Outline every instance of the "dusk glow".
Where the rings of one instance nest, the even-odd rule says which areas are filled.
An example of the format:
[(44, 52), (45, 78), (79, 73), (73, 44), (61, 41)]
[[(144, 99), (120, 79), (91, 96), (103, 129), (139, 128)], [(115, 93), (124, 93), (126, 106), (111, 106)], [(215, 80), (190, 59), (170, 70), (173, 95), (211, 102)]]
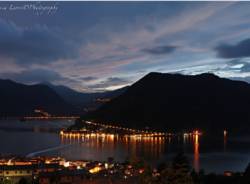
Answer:
[(250, 2), (226, 1), (119, 1), (20, 1), (16, 2), (4, 1), (0, 3), (0, 184), (160, 184), (250, 184), (250, 178), (250, 12)]
[(27, 83), (37, 83), (46, 81), (56, 84), (63, 84), (81, 91), (97, 91), (110, 90), (131, 84), (149, 72), (176, 72), (186, 74), (194, 74), (206, 72), (212, 72), (222, 77), (233, 78), (248, 81), (250, 74), (249, 70), (250, 26), (250, 15), (249, 11), (250, 3), (246, 2), (125, 2), (53, 2), (31, 3), (31, 5), (57, 7), (50, 12), (42, 11), (22, 10), (21, 7), (30, 3), (15, 2), (1, 2), (0, 7), (16, 6), (16, 10), (1, 12), (0, 25), (0, 77)]

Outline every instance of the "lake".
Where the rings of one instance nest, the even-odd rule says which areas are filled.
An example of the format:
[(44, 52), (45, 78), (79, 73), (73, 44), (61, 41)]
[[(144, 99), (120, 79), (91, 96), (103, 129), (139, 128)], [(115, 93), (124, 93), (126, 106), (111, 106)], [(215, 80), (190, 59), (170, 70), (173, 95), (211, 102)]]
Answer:
[(0, 123), (0, 154), (13, 154), (31, 156), (45, 155), (48, 156), (59, 156), (74, 160), (78, 159), (89, 160), (96, 160), (105, 161), (109, 157), (113, 157), (117, 161), (123, 161), (128, 158), (140, 157), (155, 165), (156, 164), (165, 161), (170, 161), (179, 151), (184, 151), (193, 166), (196, 170), (203, 169), (207, 172), (214, 172), (221, 173), (226, 170), (235, 171), (243, 171), (250, 161), (250, 137), (230, 137), (230, 131), (227, 137), (222, 136), (217, 138), (206, 135), (188, 138), (182, 136), (171, 138), (148, 138), (142, 139), (128, 138), (116, 136), (92, 137), (63, 137), (59, 135), (59, 130), (72, 124), (74, 121), (30, 121), (22, 122), (15, 120), (2, 121)]

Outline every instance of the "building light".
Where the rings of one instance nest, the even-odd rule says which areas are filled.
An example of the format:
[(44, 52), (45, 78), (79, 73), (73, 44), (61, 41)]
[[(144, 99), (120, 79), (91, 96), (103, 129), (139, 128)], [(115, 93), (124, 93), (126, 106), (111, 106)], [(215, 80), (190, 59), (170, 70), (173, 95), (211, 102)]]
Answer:
[(224, 136), (227, 136), (227, 131), (225, 129), (223, 132)]
[(65, 162), (63, 165), (65, 166), (63, 167), (69, 167), (70, 165), (70, 163), (69, 162)]
[(144, 171), (144, 169), (139, 169), (139, 173), (142, 174)]
[(80, 170), (82, 168), (79, 166), (77, 166), (77, 169)]
[(97, 166), (93, 168), (88, 171), (92, 174), (97, 173), (100, 171), (101, 171), (101, 167)]

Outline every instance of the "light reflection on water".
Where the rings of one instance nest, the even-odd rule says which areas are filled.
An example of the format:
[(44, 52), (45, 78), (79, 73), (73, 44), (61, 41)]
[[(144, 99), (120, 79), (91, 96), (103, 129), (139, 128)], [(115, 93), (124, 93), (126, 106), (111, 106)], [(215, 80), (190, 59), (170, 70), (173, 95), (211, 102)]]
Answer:
[(200, 169), (199, 160), (199, 137), (200, 136), (196, 135), (194, 137), (194, 144), (193, 142), (194, 148), (194, 161), (193, 165), (195, 170), (198, 172), (200, 170), (199, 167)]
[(181, 136), (175, 137), (163, 137), (137, 138), (137, 139), (119, 136), (95, 137), (70, 137), (72, 138), (61, 137), (56, 130), (69, 125), (69, 122), (8, 122), (0, 122), (0, 154), (20, 154), (27, 155), (33, 153), (40, 153), (39, 155), (61, 156), (70, 159), (107, 160), (108, 157), (114, 157), (116, 161), (123, 161), (129, 157), (140, 157), (151, 163), (159, 163), (165, 161), (170, 162), (175, 155), (180, 151), (184, 151), (188, 157), (190, 162), (196, 170), (203, 169), (207, 172), (222, 172), (226, 170), (243, 171), (249, 162), (250, 160), (250, 136), (243, 137), (241, 136), (233, 137), (229, 134), (225, 135), (221, 134), (222, 135), (216, 138), (204, 134), (204, 135), (197, 137), (185, 137)]
[[(121, 161), (128, 157), (129, 158), (143, 158), (149, 161), (155, 162), (157, 160), (161, 160), (168, 151), (168, 149), (171, 149), (171, 144), (177, 144), (172, 142), (172, 140), (177, 138), (177, 142), (181, 142), (181, 136), (175, 137), (135, 137), (112, 135), (98, 136), (94, 136), (84, 135), (82, 136), (61, 136), (61, 144), (67, 145), (68, 144), (76, 144), (76, 148), (71, 150), (80, 151), (80, 155), (86, 159), (86, 155), (89, 159), (94, 159), (98, 158), (102, 160), (107, 158), (108, 154), (117, 158), (117, 150), (121, 150), (123, 154), (118, 156), (118, 160), (120, 159)], [(195, 170), (199, 171), (200, 166), (199, 165), (199, 135), (193, 136), (183, 136), (183, 144), (188, 146), (193, 145), (193, 165)], [(89, 157), (88, 152), (92, 153)], [(78, 150), (81, 146), (82, 150)], [(65, 152), (62, 150), (62, 154)]]
[[(67, 136), (69, 137), (61, 136), (61, 145), (73, 144), (69, 149), (63, 149), (59, 151), (62, 156), (72, 156), (76, 159), (105, 160), (109, 157), (114, 157), (118, 161), (123, 161), (129, 158), (131, 159), (136, 158), (141, 158), (155, 165), (165, 161), (170, 162), (173, 157), (180, 151), (184, 151), (193, 167), (197, 171), (204, 169), (207, 171), (222, 172), (225, 170), (243, 170), (247, 163), (246, 161), (244, 166), (240, 160), (249, 160), (246, 154), (243, 159), (242, 155), (232, 152), (227, 152), (226, 146), (227, 144), (227, 136), (221, 137), (220, 142), (223, 142), (223, 145), (217, 145), (215, 142), (219, 143), (218, 140), (212, 143), (207, 142), (203, 140), (203, 136), (196, 135), (192, 136), (160, 137), (149, 137), (139, 138), (114, 135), (116, 136), (107, 135), (105, 136)], [(203, 146), (203, 149), (201, 153), (201, 146)], [(222, 148), (220, 152), (219, 148)]]
[(124, 155), (128, 157), (135, 157), (142, 156), (146, 158), (156, 159), (160, 157), (164, 152), (165, 147), (166, 139), (165, 137), (156, 137), (140, 138), (136, 138), (114, 135), (116, 136), (107, 135), (105, 136), (98, 136), (100, 137), (94, 136), (95, 137), (85, 136), (67, 137), (61, 136), (61, 144), (73, 144), (77, 143), (76, 147), (82, 147), (83, 152), (80, 153), (83, 154), (87, 151), (86, 150), (90, 151), (94, 154), (92, 158), (98, 158), (102, 159), (102, 153), (110, 153), (110, 156), (115, 156), (118, 150), (121, 150)]

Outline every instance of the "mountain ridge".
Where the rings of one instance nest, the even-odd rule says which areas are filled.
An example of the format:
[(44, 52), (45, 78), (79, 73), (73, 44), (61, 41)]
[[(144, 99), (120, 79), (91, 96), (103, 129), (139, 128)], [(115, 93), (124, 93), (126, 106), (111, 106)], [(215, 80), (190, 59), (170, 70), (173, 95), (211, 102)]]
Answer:
[(117, 123), (123, 126), (134, 127), (149, 127), (161, 129), (169, 129), (178, 131), (188, 129), (199, 128), (208, 130), (225, 129), (237, 129), (236, 122), (243, 127), (250, 123), (250, 85), (242, 81), (235, 81), (219, 77), (211, 73), (207, 73), (196, 75), (168, 74), (152, 72), (142, 78), (131, 86), (125, 93), (105, 104), (95, 111), (84, 116), (83, 119), (106, 122)]
[(21, 83), (8, 79), (0, 79), (0, 117), (17, 117), (21, 116), (34, 115), (34, 109), (41, 109), (55, 115), (80, 115), (97, 108), (102, 105), (106, 101), (96, 101), (96, 99), (106, 99), (112, 98), (118, 96), (123, 93), (126, 89), (126, 87), (121, 89), (116, 90), (102, 93), (82, 93), (74, 90), (68, 87), (61, 85), (54, 85), (47, 82), (40, 83), (34, 84), (25, 84)]
[(67, 114), (73, 114), (78, 113), (74, 107), (67, 103), (53, 90), (46, 85), (38, 84), (31, 85), (23, 84), (7, 79), (0, 79), (0, 102), (1, 100), (0, 109), (0, 117), (12, 117), (23, 116), (33, 114), (35, 109), (39, 108), (49, 112), (56, 115)]
[(98, 107), (103, 104), (97, 103), (96, 104), (96, 99), (101, 98), (113, 98), (120, 95), (121, 94), (128, 88), (127, 86), (113, 91), (100, 92), (90, 93), (86, 93), (77, 91), (66, 86), (60, 85), (55, 85), (48, 82), (40, 83), (48, 86), (54, 90), (67, 102), (73, 105), (83, 109), (89, 107), (97, 108)]

